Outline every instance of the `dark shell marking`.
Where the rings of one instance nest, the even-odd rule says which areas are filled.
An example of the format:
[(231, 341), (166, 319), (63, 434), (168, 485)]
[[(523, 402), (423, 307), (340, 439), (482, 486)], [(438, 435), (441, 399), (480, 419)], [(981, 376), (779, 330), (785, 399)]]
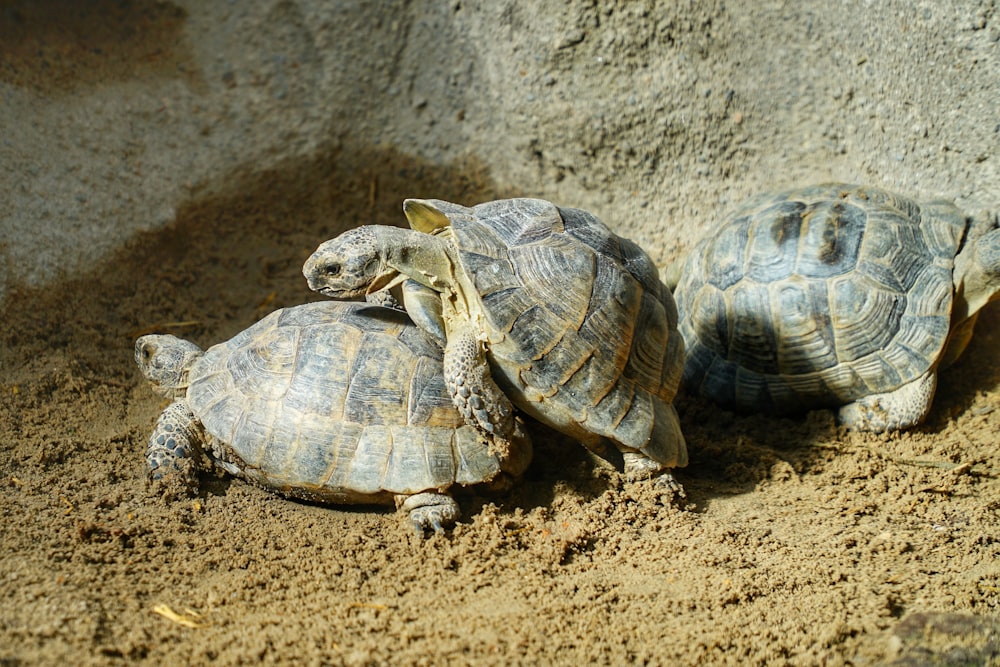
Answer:
[(683, 383), (725, 405), (747, 410), (786, 411), (843, 404), (870, 394), (890, 391), (924, 374), (939, 358), (949, 330), (953, 264), (966, 222), (954, 206), (942, 204), (921, 205), (877, 188), (830, 185), (760, 196), (748, 202), (728, 218), (717, 234), (699, 244), (688, 259), (676, 295), (688, 355)]

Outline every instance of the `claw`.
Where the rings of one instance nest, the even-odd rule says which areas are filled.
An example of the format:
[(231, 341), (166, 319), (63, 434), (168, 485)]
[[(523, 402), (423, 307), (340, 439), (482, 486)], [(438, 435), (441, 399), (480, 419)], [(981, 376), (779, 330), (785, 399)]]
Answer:
[(401, 496), (397, 497), (397, 504), (401, 509), (409, 511), (409, 519), (418, 536), (423, 537), (426, 530), (430, 529), (439, 534), (444, 532), (446, 527), (454, 523), (460, 515), (457, 503), (448, 495), (427, 492), (405, 497)]
[(630, 481), (637, 481), (651, 478), (661, 471), (663, 466), (650, 458), (639, 452), (633, 451), (622, 452), (624, 463), (624, 470), (626, 478)]
[(675, 498), (680, 499), (686, 498), (686, 492), (681, 484), (674, 478), (670, 472), (665, 472), (654, 479), (654, 487), (662, 491), (672, 494)]
[(410, 522), (413, 529), (417, 537), (422, 539), (425, 534), (425, 530), (420, 520), (416, 519), (411, 516)]

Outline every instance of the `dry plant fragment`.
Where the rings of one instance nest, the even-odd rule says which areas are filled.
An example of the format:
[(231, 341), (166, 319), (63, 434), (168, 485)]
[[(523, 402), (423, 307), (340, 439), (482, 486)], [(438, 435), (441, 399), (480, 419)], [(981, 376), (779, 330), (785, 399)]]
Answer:
[(208, 621), (204, 621), (204, 616), (198, 612), (189, 608), (185, 608), (183, 614), (178, 613), (173, 610), (166, 604), (158, 604), (151, 609), (151, 611), (162, 616), (179, 625), (190, 628), (200, 628), (209, 625)]

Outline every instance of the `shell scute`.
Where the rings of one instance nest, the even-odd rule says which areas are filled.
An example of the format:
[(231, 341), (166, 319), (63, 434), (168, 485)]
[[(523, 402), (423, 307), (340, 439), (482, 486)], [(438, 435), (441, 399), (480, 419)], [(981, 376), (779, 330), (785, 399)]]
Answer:
[(579, 241), (599, 254), (625, 264), (621, 241), (623, 240), (600, 222), (594, 215), (581, 209), (562, 207), (558, 209), (562, 215), (563, 225), (567, 235)]
[(798, 375), (830, 367), (838, 363), (836, 347), (828, 311), (828, 294), (825, 284), (808, 283), (804, 281), (790, 281), (778, 285), (771, 290), (773, 302), (783, 315), (778, 323), (781, 329), (779, 336), (781, 343), (778, 348), (778, 367), (782, 375)]
[(723, 292), (743, 279), (745, 262), (743, 253), (749, 242), (749, 217), (736, 218), (733, 223), (722, 228), (717, 235), (706, 244), (700, 253), (697, 248), (692, 255), (700, 262), (699, 268), (685, 272), (689, 275), (705, 275), (707, 282)]
[(740, 345), (730, 345), (726, 359), (740, 366), (759, 372), (770, 374), (779, 374), (775, 321), (775, 315), (772, 310), (767, 289), (759, 284), (749, 281), (745, 281), (733, 287), (727, 294), (729, 323), (732, 331), (732, 340), (738, 340)]
[[(635, 325), (636, 330), (644, 332), (644, 335), (633, 337), (632, 343), (622, 376), (634, 381), (640, 386), (653, 387), (660, 387), (665, 363), (670, 360), (668, 356), (668, 345), (671, 337), (665, 310), (659, 300), (648, 292), (643, 292), (638, 316)], [(666, 396), (665, 400), (669, 401), (673, 399), (673, 394)], [(661, 397), (665, 392), (661, 391), (656, 394)]]
[[(749, 230), (748, 246), (744, 246), (746, 259), (743, 277), (761, 283), (785, 278), (794, 271), (802, 225), (802, 213), (805, 207), (797, 202), (783, 202), (755, 216)], [(744, 252), (743, 248), (737, 248), (737, 253)]]
[(476, 205), (473, 210), (477, 223), (488, 220), (488, 227), (479, 224), (461, 225), (453, 224), (460, 238), (461, 246), (469, 246), (469, 237), (489, 229), (498, 236), (502, 245), (508, 247), (533, 244), (545, 241), (555, 232), (561, 232), (563, 228), (563, 220), (558, 208), (548, 201), (528, 198), (507, 200), (498, 200)]
[(795, 273), (823, 279), (844, 274), (854, 269), (864, 234), (867, 215), (859, 207), (835, 201), (813, 204), (804, 211), (798, 243), (798, 259), (795, 265)]
[(595, 285), (595, 258), (592, 252), (576, 248), (564, 237), (554, 237), (551, 242), (543, 245), (535, 244), (511, 248), (510, 257), (520, 282), (535, 303), (542, 304), (569, 328), (579, 329), (592, 301), (592, 296)]
[(899, 332), (902, 318), (906, 310), (907, 300), (906, 296), (893, 291), (886, 290), (868, 280), (849, 276), (834, 282), (831, 289), (830, 318), (836, 341), (837, 358), (841, 363), (855, 361), (874, 350), (885, 348)]

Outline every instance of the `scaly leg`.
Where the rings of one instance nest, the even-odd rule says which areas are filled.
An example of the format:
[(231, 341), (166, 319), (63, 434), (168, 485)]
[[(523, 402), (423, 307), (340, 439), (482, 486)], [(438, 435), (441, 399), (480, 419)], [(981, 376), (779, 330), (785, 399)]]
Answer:
[(484, 348), (470, 325), (449, 331), (448, 340), (444, 356), (444, 371), (446, 383), (455, 405), (468, 423), (477, 428), (497, 447), (508, 451), (511, 441), (519, 439), (523, 434), (517, 434), (512, 403), (492, 379)]
[(915, 380), (891, 392), (870, 395), (841, 407), (839, 411), (839, 421), (851, 429), (869, 431), (876, 433), (906, 429), (923, 421), (930, 409), (936, 388), (936, 371), (931, 370)]
[(178, 480), (189, 492), (197, 488), (197, 463), (203, 437), (198, 420), (184, 401), (178, 400), (168, 406), (160, 416), (149, 439), (146, 455), (146, 459), (152, 480)]

